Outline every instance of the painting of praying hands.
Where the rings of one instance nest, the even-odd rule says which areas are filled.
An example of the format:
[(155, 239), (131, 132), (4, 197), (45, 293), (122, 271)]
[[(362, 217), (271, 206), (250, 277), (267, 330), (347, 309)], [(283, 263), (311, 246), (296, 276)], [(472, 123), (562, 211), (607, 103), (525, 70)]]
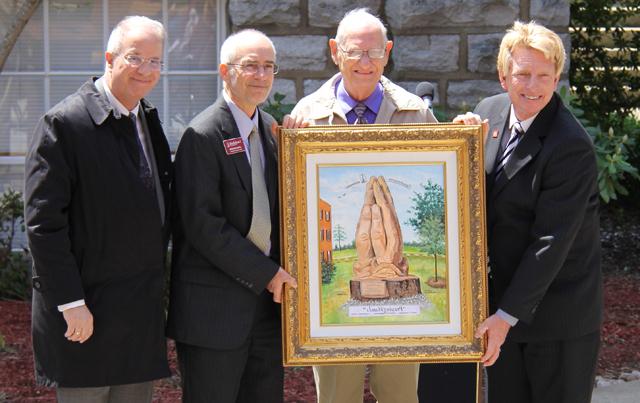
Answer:
[(287, 288), (282, 305), (284, 365), (301, 365), (385, 362), (478, 362), (484, 351), (483, 341), (474, 337), (474, 331), (486, 316), (486, 247), (485, 240), (483, 139), (480, 127), (445, 124), (409, 125), (314, 126), (296, 129), (280, 129), (278, 134), (282, 255), (283, 267), (297, 279), (298, 289)]
[(322, 269), (321, 301), (322, 323), (326, 325), (336, 325), (352, 323), (420, 323), (447, 322), (448, 305), (444, 213), (444, 165), (436, 164), (401, 165), (323, 166), (319, 168), (319, 191), (321, 211), (319, 253)]

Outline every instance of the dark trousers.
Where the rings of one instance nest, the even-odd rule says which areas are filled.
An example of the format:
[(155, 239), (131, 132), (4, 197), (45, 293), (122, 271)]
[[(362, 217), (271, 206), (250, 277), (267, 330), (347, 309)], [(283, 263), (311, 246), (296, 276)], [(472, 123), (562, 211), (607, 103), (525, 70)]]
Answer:
[(503, 344), (499, 358), (493, 366), (488, 367), (489, 393), (489, 403), (590, 403), (600, 342), (599, 331), (573, 339), (522, 343), (508, 341)]
[[(283, 403), (283, 384), (284, 372), (282, 364), (282, 351), (280, 322), (277, 315), (274, 316), (273, 302), (263, 300), (264, 306), (258, 310), (250, 336), (240, 348), (229, 350), (220, 350), (188, 345), (181, 343), (176, 343), (180, 371), (182, 376), (183, 402), (192, 403), (253, 403), (257, 402), (270, 403)], [(227, 325), (220, 322), (220, 326)]]
[(420, 368), (418, 390), (419, 403), (475, 403), (478, 391), (478, 383), (477, 364), (473, 363), (450, 363), (448, 364), (421, 364)]

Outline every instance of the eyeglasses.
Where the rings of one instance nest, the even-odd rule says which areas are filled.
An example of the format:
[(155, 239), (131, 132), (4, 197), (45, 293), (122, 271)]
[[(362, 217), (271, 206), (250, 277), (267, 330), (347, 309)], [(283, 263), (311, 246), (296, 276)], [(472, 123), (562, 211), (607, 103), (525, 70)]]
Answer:
[(386, 53), (386, 48), (379, 48), (371, 49), (367, 50), (357, 49), (346, 50), (339, 46), (340, 51), (347, 56), (348, 59), (358, 60), (362, 58), (364, 55), (366, 53), (370, 59), (383, 59)]
[(127, 64), (135, 68), (138, 68), (147, 63), (152, 70), (156, 71), (161, 69), (164, 64), (160, 59), (156, 58), (146, 58), (133, 54), (123, 55), (123, 58)]
[(269, 63), (262, 65), (257, 63), (253, 63), (237, 64), (227, 63), (227, 65), (237, 67), (243, 71), (249, 74), (257, 74), (261, 68), (265, 75), (277, 74), (279, 70), (279, 66), (276, 64)]

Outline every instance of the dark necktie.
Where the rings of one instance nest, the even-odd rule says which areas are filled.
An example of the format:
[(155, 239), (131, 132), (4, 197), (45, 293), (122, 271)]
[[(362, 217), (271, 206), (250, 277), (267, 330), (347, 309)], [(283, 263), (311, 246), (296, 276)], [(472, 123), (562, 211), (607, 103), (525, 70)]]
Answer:
[(149, 190), (154, 190), (154, 182), (152, 173), (151, 169), (144, 152), (144, 149), (139, 136), (138, 133), (136, 121), (136, 115), (130, 113), (130, 117), (133, 123), (134, 129), (134, 133), (139, 155), (139, 176), (145, 188)]
[(513, 152), (523, 135), (524, 131), (522, 127), (520, 122), (516, 122), (513, 126), (511, 132), (510, 138), (498, 163), (496, 168), (495, 179), (496, 181), (500, 177), (503, 172), (504, 168)]
[(271, 221), (268, 196), (264, 174), (261, 162), (260, 147), (260, 136), (255, 126), (249, 136), (250, 158), (252, 178), (252, 218), (249, 232), (246, 237), (264, 253), (267, 254), (270, 246), (271, 225)]
[(356, 120), (354, 124), (367, 124), (369, 123), (364, 115), (367, 109), (366, 105), (362, 103), (357, 103), (353, 110), (356, 115)]

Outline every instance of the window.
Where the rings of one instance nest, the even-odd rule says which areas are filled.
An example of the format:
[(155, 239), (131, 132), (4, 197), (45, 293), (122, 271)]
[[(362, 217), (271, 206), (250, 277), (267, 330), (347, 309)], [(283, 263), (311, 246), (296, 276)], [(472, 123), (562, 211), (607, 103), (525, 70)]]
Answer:
[(196, 114), (215, 101), (220, 86), (217, 68), (219, 48), (225, 36), (225, 2), (221, 0), (160, 0), (150, 1), (110, 0), (43, 0), (23, 31), (6, 62), (0, 78), (0, 186), (22, 189), (24, 155), (36, 123), (45, 112), (65, 97), (72, 93), (90, 77), (102, 75), (104, 70), (104, 52), (109, 35), (115, 24), (126, 15), (144, 15), (162, 22), (167, 30), (164, 59), (165, 63), (158, 85), (147, 97), (158, 109), (171, 148), (175, 151), (184, 127)]
[(324, 239), (324, 230), (322, 229), (320, 229), (320, 240), (323, 241)]
[(330, 211), (326, 211), (325, 214), (325, 219), (326, 221), (330, 221)]
[[(184, 127), (199, 112), (215, 101), (221, 85), (217, 70), (219, 48), (226, 35), (226, 10), (224, 0), (164, 0), (142, 1), (118, 0), (43, 0), (20, 35), (0, 74), (0, 193), (5, 187), (23, 190), (24, 157), (36, 123), (47, 110), (72, 93), (92, 76), (101, 76), (104, 71), (104, 52), (111, 30), (126, 15), (144, 15), (162, 22), (167, 32), (164, 53), (165, 66), (162, 71), (160, 80), (156, 87), (147, 97), (157, 108), (171, 148), (175, 151)], [(17, 248), (27, 244), (23, 234), (18, 234), (13, 244)]]
[(324, 214), (324, 210), (320, 209), (319, 214), (319, 220), (322, 221), (323, 219)]

